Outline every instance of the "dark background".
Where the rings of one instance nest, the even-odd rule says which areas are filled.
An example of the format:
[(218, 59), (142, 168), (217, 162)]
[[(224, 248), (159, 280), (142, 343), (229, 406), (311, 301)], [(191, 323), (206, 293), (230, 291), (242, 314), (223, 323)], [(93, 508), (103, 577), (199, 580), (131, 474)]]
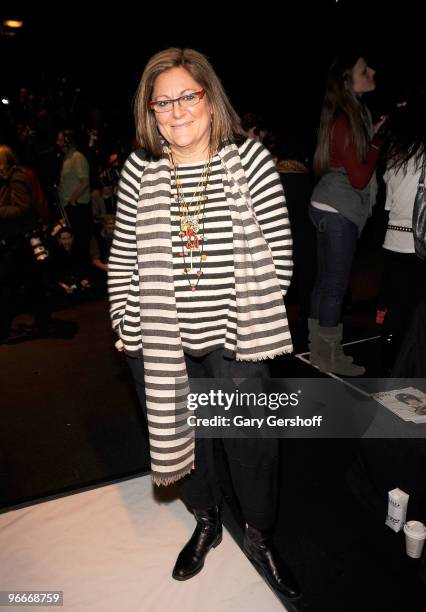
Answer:
[(194, 47), (207, 55), (221, 78), (233, 104), (240, 114), (249, 111), (261, 112), (269, 126), (295, 147), (309, 154), (314, 146), (326, 69), (332, 57), (344, 47), (356, 47), (377, 71), (377, 90), (369, 96), (368, 102), (375, 118), (384, 113), (391, 113), (410, 87), (422, 76), (424, 55), (419, 4), (367, 2), (360, 0), (318, 0), (311, 3), (298, 0), (294, 3), (287, 2), (242, 4), (231, 9), (232, 3), (177, 3), (149, 2), (91, 3), (72, 2), (47, 9), (40, 5), (30, 11), (17, 2), (3, 2), (1, 18), (19, 17), (24, 20), (24, 28), (14, 37), (0, 36), (1, 72), (0, 95), (13, 97), (20, 86), (26, 85), (33, 93), (64, 90), (65, 95), (78, 88), (81, 101), (87, 108), (101, 108), (119, 131), (133, 136), (132, 99), (145, 64), (152, 54), (169, 46)]

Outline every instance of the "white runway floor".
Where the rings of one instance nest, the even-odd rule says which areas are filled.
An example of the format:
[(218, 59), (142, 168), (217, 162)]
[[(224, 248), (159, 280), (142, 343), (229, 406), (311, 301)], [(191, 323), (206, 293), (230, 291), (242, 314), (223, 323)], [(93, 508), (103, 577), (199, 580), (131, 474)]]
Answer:
[[(185, 583), (171, 579), (171, 572), (178, 552), (194, 530), (195, 522), (179, 499), (166, 502), (155, 499), (150, 477), (144, 476), (78, 493), (0, 514), (0, 590), (60, 590), (64, 592), (64, 604), (62, 608), (42, 606), (35, 610), (74, 610), (80, 612), (232, 612), (244, 611), (283, 612), (284, 607), (260, 577), (226, 531), (221, 545), (209, 552), (203, 571)], [(13, 610), (30, 610), (27, 606), (13, 606)]]

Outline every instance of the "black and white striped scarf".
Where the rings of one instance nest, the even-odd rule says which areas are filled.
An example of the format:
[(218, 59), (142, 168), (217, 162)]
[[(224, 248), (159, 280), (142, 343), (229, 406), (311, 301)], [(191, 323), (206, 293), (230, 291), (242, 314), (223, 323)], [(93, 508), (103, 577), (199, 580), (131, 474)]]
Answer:
[[(171, 172), (169, 158), (148, 162), (142, 175), (136, 224), (136, 234), (140, 292), (141, 332), (144, 367), (152, 478), (156, 485), (167, 485), (183, 477), (196, 467), (194, 461), (195, 438), (193, 428), (187, 424), (188, 415), (194, 414), (187, 409), (186, 402), (189, 386), (179, 327), (174, 286), (170, 206), (171, 198)], [(234, 345), (227, 343), (225, 349), (232, 352), (237, 360), (254, 361), (270, 358), (293, 351), (284, 303), (270, 248), (264, 237), (252, 207), (249, 189), (237, 146), (230, 143), (218, 152), (223, 168), (223, 184), (232, 219), (237, 321), (237, 331)]]

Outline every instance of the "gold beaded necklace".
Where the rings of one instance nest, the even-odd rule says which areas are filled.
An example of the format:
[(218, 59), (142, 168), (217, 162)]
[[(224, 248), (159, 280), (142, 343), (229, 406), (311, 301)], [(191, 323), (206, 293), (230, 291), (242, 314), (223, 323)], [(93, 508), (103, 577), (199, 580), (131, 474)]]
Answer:
[[(179, 254), (183, 259), (183, 270), (187, 277), (190, 290), (195, 291), (199, 283), (202, 273), (202, 266), (207, 257), (206, 253), (204, 253), (204, 247), (207, 240), (204, 233), (204, 219), (205, 205), (208, 198), (206, 194), (209, 179), (211, 172), (212, 154), (210, 153), (208, 159), (203, 168), (199, 182), (197, 187), (189, 202), (185, 200), (182, 183), (177, 170), (171, 151), (169, 151), (169, 157), (175, 180), (177, 195), (175, 200), (179, 208), (179, 235), (182, 245), (182, 249)], [(198, 266), (194, 266), (194, 261), (199, 258)], [(195, 274), (195, 281), (191, 281), (191, 274)], [(191, 208), (194, 203), (194, 209)], [(187, 259), (189, 257), (189, 266)]]

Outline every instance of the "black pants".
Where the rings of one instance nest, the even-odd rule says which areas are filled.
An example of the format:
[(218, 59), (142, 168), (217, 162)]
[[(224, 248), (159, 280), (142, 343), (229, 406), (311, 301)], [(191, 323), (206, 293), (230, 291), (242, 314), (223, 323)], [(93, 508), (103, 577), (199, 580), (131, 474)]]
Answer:
[(400, 253), (385, 249), (385, 264), (381, 294), (381, 301), (387, 309), (384, 328), (384, 334), (393, 333), (399, 345), (409, 326), (414, 311), (418, 303), (426, 298), (426, 263), (413, 253)]
[(0, 244), (0, 338), (6, 338), (9, 334), (16, 308), (16, 298), (20, 284), (25, 283), (27, 291), (30, 310), (34, 316), (35, 325), (41, 325), (50, 321), (50, 312), (46, 296), (46, 279), (47, 271), (45, 261), (36, 261), (28, 238), (22, 237), (6, 240), (6, 244)]
[(84, 252), (85, 256), (88, 257), (89, 253), (90, 240), (93, 232), (93, 220), (91, 206), (90, 202), (86, 204), (67, 205), (66, 212), (72, 229), (74, 233), (76, 241)]
[[(197, 437), (195, 441), (195, 469), (192, 473), (177, 481), (177, 488), (181, 498), (190, 509), (205, 509), (220, 503), (222, 496), (220, 478), (215, 466), (215, 455), (220, 445), (225, 453), (234, 490), (246, 522), (261, 530), (272, 528), (275, 522), (278, 496), (278, 440), (261, 438), (217, 439)], [(267, 362), (240, 362), (224, 358), (220, 349), (202, 357), (197, 358), (185, 355), (188, 374), (189, 378), (259, 378), (264, 379), (269, 377), (269, 368)], [(143, 381), (143, 363), (141, 359), (127, 358), (128, 362), (135, 380), (139, 398), (145, 411)]]

